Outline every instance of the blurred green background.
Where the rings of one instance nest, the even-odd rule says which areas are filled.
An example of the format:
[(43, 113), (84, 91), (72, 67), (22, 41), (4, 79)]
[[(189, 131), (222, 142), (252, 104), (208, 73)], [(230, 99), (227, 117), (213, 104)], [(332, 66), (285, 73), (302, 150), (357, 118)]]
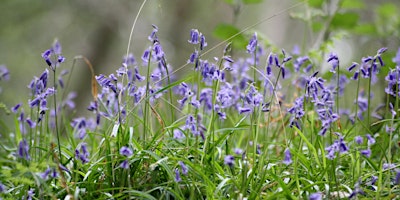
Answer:
[[(355, 13), (357, 18), (352, 15), (343, 15), (338, 24), (331, 24), (329, 13), (336, 10), (338, 0), (329, 0), (323, 1), (311, 0), (285, 12), (282, 11), (301, 1), (297, 0), (268, 0), (260, 1), (220, 0), (149, 0), (145, 5), (133, 33), (133, 42), (130, 48), (138, 61), (143, 51), (149, 44), (147, 38), (154, 24), (159, 27), (158, 35), (166, 53), (168, 62), (175, 68), (183, 66), (194, 49), (188, 42), (191, 28), (199, 29), (206, 37), (209, 49), (223, 40), (213, 34), (214, 28), (221, 23), (231, 24), (240, 30), (263, 19), (277, 15), (252, 28), (250, 32), (256, 31), (273, 46), (290, 50), (297, 44), (307, 50), (330, 38), (334, 33), (345, 36), (333, 41), (332, 50), (338, 53), (342, 66), (348, 66), (351, 61), (359, 61), (362, 56), (375, 54), (376, 50), (383, 46), (387, 46), (391, 52), (396, 52), (399, 45), (399, 4), (399, 0), (352, 0), (347, 7), (340, 7), (339, 13)], [(142, 2), (137, 0), (82, 0), (78, 1), (50, 0), (35, 1), (27, 0), (0, 0), (0, 64), (4, 64), (10, 69), (11, 79), (7, 82), (0, 82), (2, 89), (0, 100), (10, 107), (20, 102), (26, 104), (29, 98), (27, 86), (34, 75), (38, 77), (47, 66), (41, 57), (41, 53), (50, 47), (56, 37), (63, 47), (63, 53), (67, 60), (61, 67), (70, 70), (74, 56), (83, 55), (88, 58), (95, 68), (96, 75), (113, 73), (120, 65), (123, 56), (126, 52), (131, 26)], [(70, 89), (78, 92), (80, 109), (84, 109), (90, 102), (90, 71), (80, 60), (74, 70)], [(221, 48), (209, 54), (210, 58), (221, 55)], [(334, 28), (323, 31), (326, 24)], [(251, 37), (247, 34), (246, 39)]]

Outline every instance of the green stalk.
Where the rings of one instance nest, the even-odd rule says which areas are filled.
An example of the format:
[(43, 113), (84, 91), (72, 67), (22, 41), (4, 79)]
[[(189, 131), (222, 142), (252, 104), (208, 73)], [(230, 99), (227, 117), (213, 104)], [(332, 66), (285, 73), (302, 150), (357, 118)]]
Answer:
[[(64, 163), (62, 161), (62, 155), (61, 150), (60, 139), (58, 127), (57, 112), (57, 100), (56, 96), (57, 92), (55, 92), (53, 96), (54, 102), (54, 107), (55, 129), (57, 137), (57, 141), (59, 154), (60, 163)], [(56, 66), (54, 66), (53, 73), (54, 71), (53, 82), (54, 88), (56, 91), (57, 86), (56, 81)]]
[(336, 96), (336, 113), (339, 114), (339, 87), (340, 75), (340, 71), (339, 67), (340, 68), (339, 62), (338, 60), (337, 72), (336, 70), (337, 76), (337, 86), (336, 93), (337, 91)]
[(150, 79), (149, 81), (150, 74), (151, 58), (152, 54), (152, 50), (150, 50), (148, 61), (147, 69), (146, 82), (145, 102), (144, 114), (143, 125), (143, 137), (145, 144), (146, 142), (146, 129), (148, 128), (147, 125), (149, 105), (149, 99), (148, 95), (149, 93), (149, 89)]
[(367, 95), (368, 102), (367, 115), (366, 123), (368, 127), (366, 128), (369, 128), (370, 124), (370, 116), (371, 108), (370, 110), (371, 105), (370, 104), (371, 100), (370, 93), (371, 95), (371, 90), (372, 74), (372, 69), (369, 69), (369, 76), (370, 74), (368, 81), (368, 95), (367, 93), (368, 97)]

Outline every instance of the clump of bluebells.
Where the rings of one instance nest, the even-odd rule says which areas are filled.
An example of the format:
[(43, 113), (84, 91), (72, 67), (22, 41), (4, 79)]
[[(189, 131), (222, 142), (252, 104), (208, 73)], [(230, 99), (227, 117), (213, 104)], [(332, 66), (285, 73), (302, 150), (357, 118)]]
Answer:
[[(354, 74), (343, 73), (338, 55), (332, 52), (325, 61), (332, 67), (326, 74), (321, 73), (316, 55), (303, 55), (297, 50), (290, 55), (283, 49), (277, 54), (273, 46), (264, 46), (260, 34), (252, 33), (242, 58), (232, 57), (229, 44), (220, 57), (207, 59), (207, 44), (205, 35), (195, 28), (191, 30), (187, 41), (194, 50), (187, 57), (187, 65), (193, 70), (180, 79), (172, 72), (173, 67), (168, 63), (168, 52), (164, 51), (157, 26), (153, 26), (148, 38), (149, 45), (138, 60), (130, 53), (124, 56), (121, 63), (114, 73), (93, 75), (92, 82), (93, 100), (87, 104), (88, 113), (83, 117), (67, 111), (76, 109), (76, 93), (65, 91), (65, 77), (73, 72), (60, 67), (67, 60), (62, 56), (60, 43), (56, 42), (41, 54), (47, 68), (28, 84), (29, 99), (26, 104), (18, 103), (11, 108), (16, 126), (9, 143), (2, 145), (4, 154), (0, 176), (0, 195), (14, 195), (25, 199), (66, 198), (171, 198), (175, 199), (202, 198), (254, 199), (261, 197), (315, 199), (327, 198), (345, 194), (347, 199), (359, 196), (380, 197), (380, 190), (398, 192), (397, 186), (400, 181), (399, 159), (394, 141), (398, 139), (397, 130), (397, 101), (386, 104), (388, 113), (379, 118), (388, 130), (371, 131), (366, 124), (370, 116), (373, 83), (377, 82), (381, 68), (387, 67), (381, 56), (388, 50), (382, 47), (375, 55), (362, 58), (360, 64), (354, 63), (347, 69)], [(385, 79), (387, 83), (385, 92), (396, 99), (400, 94), (400, 67), (391, 67)], [(358, 80), (357, 92), (347, 105), (339, 101), (348, 94), (349, 79)], [(9, 72), (4, 66), (0, 66), (0, 80), (9, 80)], [(360, 78), (365, 78), (370, 84), (360, 91)], [(20, 180), (13, 178), (12, 174), (24, 177)], [(398, 54), (393, 60), (398, 65)], [(380, 175), (384, 181), (378, 181)]]

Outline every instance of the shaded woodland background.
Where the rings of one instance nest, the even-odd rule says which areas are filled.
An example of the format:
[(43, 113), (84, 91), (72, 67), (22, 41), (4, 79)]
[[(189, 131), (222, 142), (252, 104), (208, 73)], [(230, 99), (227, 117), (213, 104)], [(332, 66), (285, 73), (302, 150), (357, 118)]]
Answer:
[[(107, 74), (112, 73), (120, 66), (122, 59), (126, 52), (131, 25), (142, 1), (134, 0), (90, 0), (74, 1), (52, 0), (35, 1), (23, 0), (1, 0), (0, 5), (0, 64), (4, 64), (9, 68), (11, 75), (11, 80), (7, 82), (0, 82), (2, 89), (0, 100), (10, 107), (19, 102), (26, 104), (28, 99), (28, 91), (26, 87), (34, 75), (38, 77), (47, 66), (41, 57), (41, 53), (50, 47), (55, 38), (59, 40), (63, 48), (63, 53), (67, 60), (62, 67), (70, 70), (74, 56), (83, 55), (89, 59), (95, 68), (96, 74)], [(295, 4), (299, 0), (265, 0), (260, 4), (241, 5), (240, 14), (235, 17), (235, 8), (221, 0), (149, 0), (143, 10), (133, 34), (133, 43), (130, 48), (138, 61), (149, 44), (147, 37), (152, 29), (152, 24), (158, 25), (159, 29), (158, 35), (163, 45), (169, 63), (176, 68), (185, 64), (194, 47), (187, 42), (191, 28), (199, 29), (206, 37), (209, 49), (222, 40), (213, 36), (212, 32), (216, 25), (222, 22), (232, 24), (242, 29), (260, 20), (273, 15)], [(377, 18), (375, 8), (383, 3), (392, 2), (398, 6), (399, 2), (395, 0), (367, 0), (363, 9), (355, 11), (361, 16), (360, 21), (382, 26), (381, 35), (357, 35), (335, 42), (334, 49), (338, 54), (344, 67), (353, 60), (358, 61), (363, 55), (373, 55), (377, 49), (383, 46), (388, 46), (391, 51), (396, 51), (399, 45), (399, 33), (385, 29), (385, 20)], [(277, 47), (291, 50), (295, 44), (304, 44), (309, 48), (314, 44), (317, 34), (310, 33), (306, 23), (290, 17), (292, 12), (303, 12), (307, 6), (302, 5), (281, 14), (253, 28), (252, 32), (257, 31)], [(80, 60), (74, 70), (70, 90), (78, 91), (80, 108), (84, 109), (90, 102), (90, 74), (88, 68)], [(220, 56), (221, 50), (215, 50), (208, 57)]]

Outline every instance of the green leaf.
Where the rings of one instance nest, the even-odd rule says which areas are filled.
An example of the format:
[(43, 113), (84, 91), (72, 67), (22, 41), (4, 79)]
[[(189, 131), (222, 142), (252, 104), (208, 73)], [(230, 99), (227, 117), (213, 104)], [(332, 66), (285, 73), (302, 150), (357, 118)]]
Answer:
[(333, 17), (331, 25), (334, 28), (341, 29), (339, 28), (347, 29), (351, 29), (357, 26), (358, 22), (359, 16), (357, 13), (351, 12), (348, 12), (344, 13), (338, 13)]
[(263, 2), (263, 0), (243, 0), (241, 1), (245, 4), (255, 4)]
[(364, 2), (361, 0), (343, 0), (341, 6), (341, 8), (348, 9), (363, 9), (365, 6)]
[(323, 23), (318, 22), (314, 22), (313, 24), (312, 22), (312, 29), (314, 32), (318, 32), (322, 30), (323, 26), (324, 26)]
[(308, 2), (309, 6), (317, 8), (320, 8), (322, 5), (324, 1), (325, 0), (309, 0)]
[(377, 12), (380, 16), (390, 18), (392, 16), (397, 15), (398, 12), (397, 7), (395, 4), (391, 3), (386, 3), (381, 5), (377, 8)]
[(353, 30), (356, 34), (365, 35), (375, 35), (377, 33), (376, 28), (376, 26), (372, 24), (362, 24), (355, 26)]
[(214, 36), (223, 40), (227, 40), (232, 41), (233, 46), (237, 48), (245, 48), (247, 44), (248, 41), (247, 41), (242, 33), (240, 33), (240, 29), (234, 26), (229, 24), (222, 23), (218, 25), (217, 25), (214, 30), (213, 33)]

